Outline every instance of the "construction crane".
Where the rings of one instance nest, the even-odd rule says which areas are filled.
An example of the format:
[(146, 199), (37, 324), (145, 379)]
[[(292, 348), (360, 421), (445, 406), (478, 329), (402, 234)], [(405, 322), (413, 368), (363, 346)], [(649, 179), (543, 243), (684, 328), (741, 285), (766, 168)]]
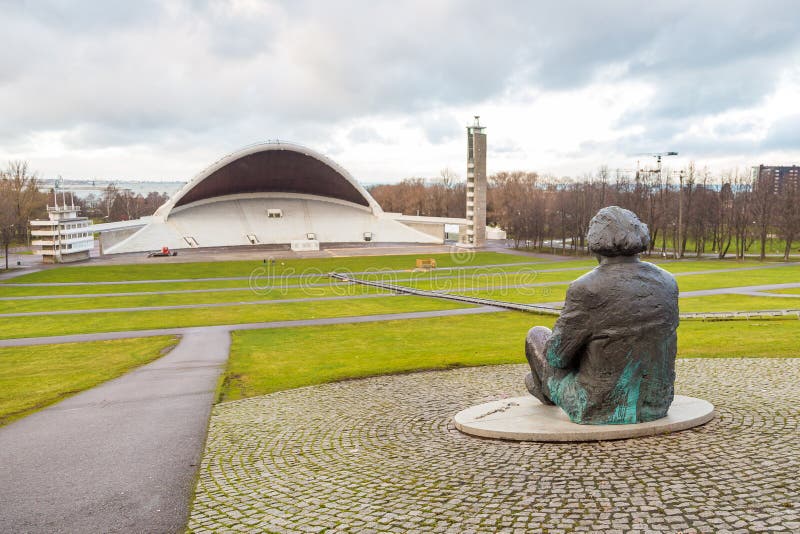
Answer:
[(671, 156), (677, 156), (679, 152), (671, 151), (666, 152), (652, 153), (647, 153), (635, 154), (638, 156), (648, 156), (657, 158), (657, 163), (660, 168), (662, 157)]
[[(649, 172), (656, 172), (661, 178), (662, 161), (662, 157), (673, 156), (677, 156), (679, 152), (673, 151), (669, 151), (665, 152), (651, 153), (646, 153), (634, 154), (637, 156), (644, 156), (655, 157), (657, 162), (657, 170)], [(638, 163), (637, 166), (638, 169)]]
[[(678, 211), (677, 236), (673, 243), (673, 254), (675, 258), (682, 257), (683, 253), (682, 241), (683, 219), (682, 195), (683, 191), (683, 170), (679, 174), (678, 203)], [(654, 172), (658, 174), (659, 183), (661, 182), (662, 172), (662, 157), (673, 156), (677, 156), (679, 152), (673, 151), (666, 152), (637, 154), (637, 155), (655, 157), (657, 162), (657, 170), (648, 172)], [(662, 254), (665, 254), (665, 250), (662, 245)]]

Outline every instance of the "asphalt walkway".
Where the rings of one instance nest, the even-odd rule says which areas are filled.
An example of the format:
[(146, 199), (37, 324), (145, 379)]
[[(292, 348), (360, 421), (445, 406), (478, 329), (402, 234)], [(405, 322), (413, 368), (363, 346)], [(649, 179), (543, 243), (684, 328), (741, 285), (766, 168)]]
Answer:
[[(695, 297), (716, 295), (723, 294), (742, 294), (747, 295), (752, 293), (756, 293), (764, 291), (796, 288), (800, 287), (800, 282), (791, 282), (793, 283), (770, 284), (709, 289), (705, 290), (685, 291), (680, 293), (680, 297)], [(766, 293), (757, 296), (781, 297), (781, 294), (774, 294)]]
[(43, 269), (33, 268), (21, 268), (19, 269), (13, 268), (6, 271), (0, 272), (0, 281), (14, 278), (33, 273), (38, 272)]
[(193, 329), (167, 356), (118, 378), (86, 391), (0, 429), (0, 532), (178, 532), (185, 527), (196, 473), (203, 451), (208, 420), (218, 377), (228, 357), (230, 338), (228, 332), (218, 329)]
[(475, 307), (428, 311), (325, 318), (251, 323), (210, 326), (107, 332), (100, 333), (24, 338), (0, 339), (0, 348), (9, 347), (99, 341), (148, 337), (167, 335), (186, 335), (205, 332), (226, 332), (238, 330), (248, 330), (343, 324), (429, 318), (500, 312), (507, 310), (490, 306)]

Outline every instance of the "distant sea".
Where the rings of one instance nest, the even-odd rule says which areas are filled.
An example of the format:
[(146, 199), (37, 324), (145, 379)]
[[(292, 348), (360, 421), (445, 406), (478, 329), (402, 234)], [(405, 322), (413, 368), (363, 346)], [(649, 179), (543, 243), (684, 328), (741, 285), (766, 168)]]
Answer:
[[(171, 196), (179, 190), (186, 183), (178, 181), (138, 181), (116, 180), (62, 180), (59, 190), (72, 193), (77, 197), (85, 197), (92, 193), (96, 196), (101, 196), (103, 192), (110, 184), (115, 186), (118, 190), (130, 190), (135, 194), (140, 194), (144, 196), (151, 192), (164, 193)], [(40, 179), (39, 181), (41, 190), (48, 191), (54, 187), (55, 180), (51, 179)]]

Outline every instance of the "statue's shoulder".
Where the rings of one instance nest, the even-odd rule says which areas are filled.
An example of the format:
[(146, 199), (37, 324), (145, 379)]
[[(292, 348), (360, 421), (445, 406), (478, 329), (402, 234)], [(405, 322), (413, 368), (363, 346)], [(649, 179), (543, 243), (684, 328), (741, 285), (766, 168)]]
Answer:
[(640, 264), (642, 268), (657, 274), (664, 276), (672, 277), (672, 274), (668, 271), (653, 263), (647, 261), (641, 260)]
[(662, 280), (665, 284), (677, 287), (677, 283), (673, 275), (668, 271), (655, 264), (643, 260), (640, 264), (643, 270), (647, 271), (650, 276)]
[(575, 279), (570, 283), (570, 287), (581, 287), (589, 285), (593, 283), (597, 276), (597, 268), (595, 268)]
[(574, 296), (589, 294), (594, 293), (597, 286), (602, 283), (599, 276), (599, 272), (597, 268), (595, 268), (572, 281), (569, 285), (568, 290)]

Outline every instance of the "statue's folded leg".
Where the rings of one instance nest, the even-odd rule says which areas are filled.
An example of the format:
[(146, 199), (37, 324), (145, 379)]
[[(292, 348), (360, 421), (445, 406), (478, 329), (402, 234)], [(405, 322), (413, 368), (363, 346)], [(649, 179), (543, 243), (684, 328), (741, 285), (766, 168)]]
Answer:
[(553, 377), (556, 370), (547, 362), (545, 351), (546, 342), (553, 333), (548, 327), (537, 326), (530, 329), (526, 338), (526, 357), (532, 372), (525, 377), (525, 384), (529, 392), (544, 404), (549, 405), (554, 404), (546, 392), (548, 378)]

